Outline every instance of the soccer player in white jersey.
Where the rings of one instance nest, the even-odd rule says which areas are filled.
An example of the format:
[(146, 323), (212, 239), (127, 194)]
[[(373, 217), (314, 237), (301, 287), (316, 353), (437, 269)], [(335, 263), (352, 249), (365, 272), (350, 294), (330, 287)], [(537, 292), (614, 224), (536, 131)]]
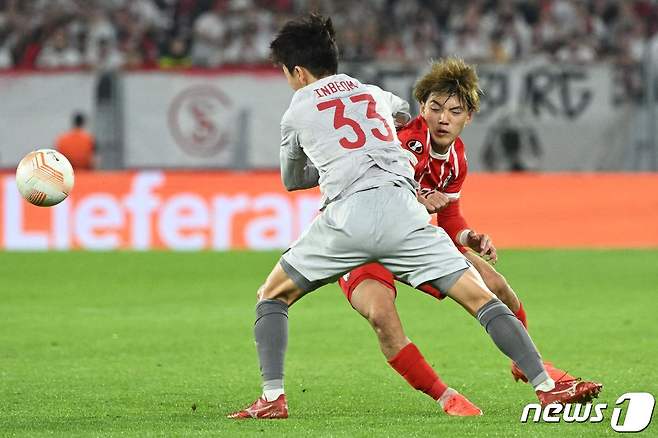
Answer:
[(443, 292), (462, 306), (481, 323), (498, 348), (518, 365), (538, 394), (553, 394), (556, 401), (567, 395), (558, 391), (543, 366), (540, 355), (527, 332), (509, 309), (485, 285), (478, 273), (456, 248), (444, 230), (429, 224), (429, 214), (417, 199), (411, 155), (401, 147), (395, 134), (392, 114), (404, 108), (399, 98), (344, 74), (337, 74), (338, 54), (331, 20), (313, 15), (285, 23), (271, 44), (272, 58), (282, 69), (290, 85), (295, 91), (290, 106), (281, 119), (281, 171), (284, 184), (289, 191), (319, 185), (323, 201), (322, 211), (304, 233), (282, 256), (259, 290), (254, 332), (263, 383), (263, 394), (249, 407), (231, 414), (228, 418), (288, 418), (288, 409), (284, 388), (284, 358), (287, 347), (289, 307), (306, 294), (338, 278), (355, 267), (376, 260), (402, 280), (415, 287), (427, 284)]

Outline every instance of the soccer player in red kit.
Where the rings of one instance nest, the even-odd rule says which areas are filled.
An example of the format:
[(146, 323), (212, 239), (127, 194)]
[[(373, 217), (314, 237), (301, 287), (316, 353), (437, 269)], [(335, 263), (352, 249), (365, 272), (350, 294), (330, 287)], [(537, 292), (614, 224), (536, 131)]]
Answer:
[[(496, 248), (487, 234), (477, 232), (468, 225), (460, 210), (459, 201), (468, 166), (464, 144), (459, 136), (479, 107), (479, 92), (477, 75), (473, 67), (455, 58), (433, 63), (431, 70), (415, 84), (414, 95), (420, 105), (421, 114), (397, 132), (403, 147), (415, 156), (415, 177), (420, 185), (418, 199), (430, 213), (436, 213), (438, 225), (446, 231), (457, 247), (479, 272), (487, 286), (514, 314), (527, 330), (527, 319), (522, 303), (505, 279), (489, 262), (495, 263), (497, 259)], [(444, 384), (416, 347), (405, 335), (394, 304), (396, 292), (393, 274), (377, 263), (371, 263), (355, 269), (338, 280), (342, 290), (354, 308), (370, 322), (378, 337), (382, 351), (391, 366), (415, 388), (424, 392), (439, 402), (446, 413), (453, 415), (480, 415), (479, 410), (465, 398)], [(589, 400), (600, 392), (602, 385), (594, 382), (582, 381), (555, 367), (549, 362), (544, 362), (545, 369), (552, 379), (564, 386), (574, 397), (566, 402), (581, 402)], [(420, 285), (419, 289), (439, 299), (443, 298), (442, 292), (428, 285)], [(528, 381), (521, 370), (512, 362), (512, 374), (516, 380)], [(540, 396), (543, 405), (553, 402)]]

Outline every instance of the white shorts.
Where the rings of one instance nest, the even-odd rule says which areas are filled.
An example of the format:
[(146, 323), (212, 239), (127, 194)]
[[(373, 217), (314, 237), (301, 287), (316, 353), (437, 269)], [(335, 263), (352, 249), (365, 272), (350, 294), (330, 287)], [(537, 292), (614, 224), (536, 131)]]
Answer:
[[(295, 243), (282, 256), (280, 264), (301, 290), (311, 291), (325, 284), (336, 281), (340, 276), (358, 266), (373, 261), (378, 261), (403, 281), (415, 287), (422, 284), (448, 277), (451, 286), (460, 276), (449, 275), (468, 268), (470, 264), (458, 250), (444, 230), (429, 223), (430, 216), (409, 189), (391, 184), (355, 193), (346, 198), (329, 204)], [(441, 290), (448, 290), (445, 284)]]

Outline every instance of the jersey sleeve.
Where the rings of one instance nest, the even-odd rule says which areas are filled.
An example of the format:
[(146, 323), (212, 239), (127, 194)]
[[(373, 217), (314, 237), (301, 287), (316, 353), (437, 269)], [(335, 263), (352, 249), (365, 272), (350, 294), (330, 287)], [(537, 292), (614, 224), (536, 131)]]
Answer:
[(317, 186), (319, 182), (319, 174), (302, 149), (297, 133), (294, 128), (286, 120), (285, 115), (281, 124), (281, 143), (280, 154), (281, 178), (284, 185), (288, 191), (304, 189)]
[(459, 199), (455, 199), (454, 201), (449, 202), (447, 206), (440, 210), (437, 214), (437, 223), (439, 227), (443, 228), (456, 245), (457, 246), (464, 246), (457, 240), (460, 232), (465, 229), (469, 228), (467, 223), (461, 212)]
[(414, 158), (409, 160), (414, 168), (414, 177), (418, 182), (425, 171), (427, 164), (426, 154), (424, 149), (425, 147), (422, 135), (410, 125), (409, 125), (398, 131), (397, 135), (403, 149), (407, 150), (410, 156)]

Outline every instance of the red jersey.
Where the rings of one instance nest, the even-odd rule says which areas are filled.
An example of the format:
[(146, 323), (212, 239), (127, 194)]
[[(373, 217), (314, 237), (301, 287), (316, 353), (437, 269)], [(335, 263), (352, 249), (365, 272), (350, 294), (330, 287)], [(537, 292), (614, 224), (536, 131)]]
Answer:
[(419, 183), (422, 190), (437, 190), (447, 195), (452, 201), (437, 214), (437, 222), (440, 227), (444, 228), (457, 246), (462, 246), (457, 240), (459, 231), (469, 228), (460, 211), (459, 204), (460, 192), (468, 171), (468, 165), (466, 157), (465, 145), (458, 136), (445, 154), (438, 154), (431, 149), (430, 133), (425, 121), (422, 117), (418, 116), (398, 131), (398, 137), (403, 147), (413, 153), (417, 161), (415, 165), (415, 178)]

